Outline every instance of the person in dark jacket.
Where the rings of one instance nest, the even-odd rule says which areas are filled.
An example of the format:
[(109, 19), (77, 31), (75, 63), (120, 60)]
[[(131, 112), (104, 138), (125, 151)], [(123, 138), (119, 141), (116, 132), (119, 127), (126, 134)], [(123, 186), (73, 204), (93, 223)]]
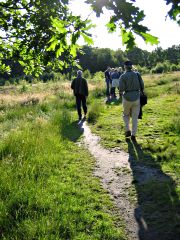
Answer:
[(106, 90), (107, 102), (110, 100), (111, 88), (112, 81), (110, 73), (111, 73), (111, 68), (109, 67), (106, 68), (108, 69), (104, 72), (106, 85)]
[(84, 118), (86, 118), (87, 110), (86, 99), (88, 95), (88, 85), (86, 79), (82, 77), (82, 72), (83, 71), (79, 70), (77, 72), (77, 77), (73, 80), (71, 84), (71, 89), (72, 87), (74, 95), (76, 98), (76, 105), (79, 118), (79, 122), (82, 118), (81, 106), (81, 104), (84, 112)]

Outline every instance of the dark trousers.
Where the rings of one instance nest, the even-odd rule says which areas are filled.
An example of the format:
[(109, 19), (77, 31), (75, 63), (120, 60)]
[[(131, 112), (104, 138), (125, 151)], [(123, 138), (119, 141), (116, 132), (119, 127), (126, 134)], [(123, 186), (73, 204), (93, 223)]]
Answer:
[(82, 105), (82, 107), (85, 115), (87, 113), (86, 98), (85, 96), (81, 95), (77, 94), (79, 95), (76, 95), (76, 105), (79, 118), (82, 118), (81, 107), (81, 103)]
[(140, 109), (138, 119), (142, 119), (143, 112), (142, 111), (142, 106), (140, 104)]
[(106, 96), (109, 97), (111, 92), (111, 80), (110, 79), (106, 79)]

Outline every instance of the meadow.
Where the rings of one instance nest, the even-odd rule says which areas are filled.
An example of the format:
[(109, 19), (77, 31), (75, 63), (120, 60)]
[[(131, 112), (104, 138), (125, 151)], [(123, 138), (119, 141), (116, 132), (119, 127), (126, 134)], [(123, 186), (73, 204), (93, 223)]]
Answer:
[[(30, 84), (24, 82), (16, 86), (6, 86), (0, 88), (0, 168), (0, 239), (59, 239), (88, 240), (92, 239), (117, 240), (126, 239), (123, 221), (117, 212), (112, 200), (107, 192), (102, 188), (100, 180), (93, 175), (95, 161), (87, 150), (77, 144), (83, 136), (77, 125), (77, 114), (75, 108), (75, 102), (68, 81)], [(167, 186), (175, 211), (178, 207), (178, 198), (180, 194), (179, 179), (180, 141), (180, 81), (180, 72), (165, 74), (143, 76), (148, 97), (148, 103), (143, 109), (143, 119), (139, 121), (139, 126), (137, 140), (142, 148), (142, 152), (137, 152), (125, 142), (122, 115), (121, 99), (105, 105), (105, 87), (104, 80), (89, 81), (90, 93), (88, 100), (89, 111), (88, 116), (88, 121), (92, 131), (101, 137), (101, 144), (107, 148), (119, 148), (130, 153), (138, 161), (161, 169), (173, 179), (175, 193), (172, 194), (171, 187)], [(176, 219), (180, 218), (177, 213)]]

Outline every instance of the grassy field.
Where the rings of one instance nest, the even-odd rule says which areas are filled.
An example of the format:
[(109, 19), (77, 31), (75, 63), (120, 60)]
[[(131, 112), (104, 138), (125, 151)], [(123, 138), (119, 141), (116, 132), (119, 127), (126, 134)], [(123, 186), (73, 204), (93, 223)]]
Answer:
[[(101, 144), (110, 149), (113, 148), (119, 148), (129, 153), (129, 155), (133, 162), (143, 166), (157, 168), (162, 175), (168, 180), (164, 182), (158, 182), (150, 181), (145, 184), (139, 185), (135, 178), (129, 193), (131, 199), (136, 198), (140, 204), (147, 201), (147, 206), (145, 203), (143, 210), (146, 214), (148, 225), (162, 227), (164, 233), (168, 230), (167, 226), (172, 230), (177, 237), (180, 233), (179, 230), (180, 215), (179, 217), (180, 207), (180, 122), (180, 72), (170, 74), (152, 75), (143, 76), (145, 83), (145, 91), (148, 96), (148, 104), (143, 107), (143, 119), (139, 121), (137, 137), (137, 142), (135, 145), (130, 141), (126, 141), (124, 135), (124, 124), (122, 118), (122, 105), (120, 100), (113, 101), (105, 105), (104, 98), (98, 97), (94, 103), (89, 113), (90, 117), (91, 129), (93, 132), (101, 137)], [(147, 218), (158, 209), (163, 212), (164, 218), (162, 224), (160, 218), (154, 219), (149, 219)], [(149, 204), (148, 199), (151, 199), (151, 207)], [(171, 228), (171, 224), (175, 225)]]
[[(94, 160), (87, 151), (79, 147), (76, 143), (81, 137), (82, 133), (78, 130), (74, 98), (69, 87), (69, 82), (57, 83), (50, 82), (45, 84), (39, 83), (31, 85), (25, 83), (16, 86), (0, 87), (0, 94), (0, 173), (0, 239), (46, 239), (101, 240), (115, 240), (126, 239), (123, 229), (123, 223), (119, 216), (115, 214), (115, 208), (106, 191), (102, 189), (99, 179), (93, 176)], [(122, 107), (120, 101), (115, 101), (105, 105), (105, 88), (104, 81), (89, 83), (91, 91), (88, 101), (89, 112), (88, 117), (92, 131), (101, 136), (101, 143), (108, 148), (117, 147), (129, 152), (136, 160), (148, 165), (160, 168), (172, 178), (174, 184), (174, 196), (169, 188), (169, 193), (175, 208), (177, 207), (180, 190), (179, 184), (180, 136), (180, 73), (144, 76), (146, 91), (149, 97), (148, 103), (143, 110), (143, 119), (139, 121), (139, 126), (137, 139), (142, 151), (137, 151), (127, 144), (124, 137), (124, 128), (122, 118)], [(167, 203), (165, 198), (163, 203)], [(152, 188), (151, 184), (148, 189)]]
[[(159, 164), (164, 168), (174, 173), (174, 171), (179, 173), (180, 147), (180, 76), (180, 72), (161, 75), (148, 75), (143, 77), (145, 84), (145, 91), (148, 96), (148, 104), (143, 107), (143, 119), (139, 121), (137, 137), (137, 141), (142, 147), (145, 154), (137, 157), (139, 161), (144, 161), (145, 164)], [(91, 107), (89, 115), (90, 115), (90, 121), (92, 124), (92, 131), (100, 135), (102, 144), (108, 148), (117, 147), (122, 149), (128, 152), (128, 145), (125, 140), (124, 135), (124, 126), (122, 118), (122, 107), (121, 100), (113, 101), (107, 104), (104, 103), (104, 98), (98, 97)], [(151, 155), (148, 162), (144, 156), (144, 155)], [(96, 91), (96, 96), (98, 96), (97, 89)], [(153, 159), (153, 161), (149, 160)]]
[(35, 85), (23, 85), (15, 87), (5, 88), (1, 87), (0, 114), (0, 134), (1, 138), (0, 145), (0, 233), (0, 239), (46, 239), (50, 240), (61, 239), (114, 239), (125, 239), (123, 227), (116, 223), (121, 222), (119, 218), (115, 213), (113, 204), (108, 195), (102, 188), (100, 184), (100, 180), (93, 176), (93, 171), (94, 161), (87, 151), (77, 146), (76, 141), (80, 138), (82, 133), (78, 130), (76, 119), (74, 100), (68, 86), (54, 83), (40, 84)]

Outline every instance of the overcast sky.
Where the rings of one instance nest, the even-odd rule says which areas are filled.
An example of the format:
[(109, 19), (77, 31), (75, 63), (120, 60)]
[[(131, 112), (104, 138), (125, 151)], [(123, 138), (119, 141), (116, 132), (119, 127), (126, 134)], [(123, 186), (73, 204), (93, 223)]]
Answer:
[[(166, 17), (169, 7), (165, 4), (164, 0), (136, 0), (136, 4), (140, 9), (144, 10), (146, 16), (144, 21), (142, 23), (148, 27), (151, 31), (149, 32), (153, 35), (158, 37), (160, 42), (158, 46), (163, 47), (161, 48), (165, 49), (172, 46), (172, 45), (176, 45), (180, 44), (180, 29), (177, 23), (169, 19), (169, 17)], [(106, 10), (100, 18), (96, 18), (94, 13), (89, 16), (97, 26), (92, 32), (93, 33), (94, 47), (105, 48), (110, 48), (115, 50), (119, 48), (124, 49), (126, 48), (122, 46), (121, 37), (119, 37), (119, 33), (109, 34), (105, 26), (108, 21), (110, 15)], [(81, 15), (84, 20), (87, 16), (91, 13), (91, 9), (84, 2), (84, 0), (71, 0), (72, 4), (71, 5), (71, 9), (76, 15)], [(156, 45), (152, 46), (149, 44), (145, 44), (142, 39), (138, 37), (137, 40), (138, 47), (145, 50), (151, 51), (158, 47)], [(84, 44), (81, 40), (78, 44)]]

